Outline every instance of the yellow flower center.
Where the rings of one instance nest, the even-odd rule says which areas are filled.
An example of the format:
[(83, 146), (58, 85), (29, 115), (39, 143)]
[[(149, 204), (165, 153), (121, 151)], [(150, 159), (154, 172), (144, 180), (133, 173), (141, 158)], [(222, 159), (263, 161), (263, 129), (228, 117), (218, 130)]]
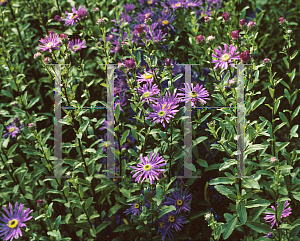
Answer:
[(204, 17), (204, 13), (202, 11), (201, 16), (202, 17)]
[(143, 95), (143, 97), (147, 98), (151, 95), (150, 94), (149, 92), (145, 92)]
[(175, 6), (179, 7), (183, 4), (180, 3), (176, 3), (178, 4), (175, 4)]
[(76, 16), (78, 15), (73, 13), (73, 16), (70, 18), (74, 19), (76, 17), (78, 17)]
[(163, 111), (161, 111), (157, 114), (161, 117), (163, 117), (165, 114), (165, 112)]
[(164, 25), (168, 25), (169, 23), (169, 21), (167, 20), (163, 20), (162, 22)]
[(228, 62), (226, 61), (230, 60), (231, 56), (228, 54), (224, 54), (221, 59), (223, 60), (221, 61)]
[(193, 97), (193, 98), (197, 97), (197, 92), (193, 91), (191, 93), (191, 97)]
[(146, 67), (146, 65), (143, 65), (142, 68), (145, 69)]
[(163, 11), (167, 13), (168, 11), (168, 9), (166, 9)]
[(171, 215), (168, 217), (168, 221), (172, 223), (175, 221), (175, 217)]
[(177, 201), (177, 205), (181, 206), (183, 203), (181, 199), (178, 199)]
[(80, 47), (77, 45), (73, 46), (73, 48), (74, 50), (78, 50)]
[(138, 203), (137, 202), (134, 206), (135, 209), (138, 209), (140, 207)]
[(114, 178), (113, 181), (117, 181), (119, 179)]
[(152, 4), (152, 0), (149, 0), (148, 3), (148, 4)]
[(162, 229), (164, 226), (164, 222), (160, 222), (159, 224)]
[(148, 164), (144, 166), (144, 170), (147, 171), (151, 170), (151, 166), (152, 165)]
[(166, 105), (165, 103), (162, 108), (163, 111)]
[(10, 133), (14, 131), (15, 129), (15, 127), (11, 127), (9, 130)]
[(160, 18), (157, 20), (160, 22), (163, 20)]
[(51, 48), (52, 48), (53, 44), (54, 43), (50, 42), (48, 43), (47, 43), (46, 47)]
[(9, 228), (13, 229), (17, 227), (18, 225), (18, 221), (15, 219), (14, 219), (10, 221), (8, 225), (9, 227)]
[(147, 79), (149, 79), (153, 77), (154, 76), (150, 74), (149, 76), (149, 74), (145, 74), (144, 78)]

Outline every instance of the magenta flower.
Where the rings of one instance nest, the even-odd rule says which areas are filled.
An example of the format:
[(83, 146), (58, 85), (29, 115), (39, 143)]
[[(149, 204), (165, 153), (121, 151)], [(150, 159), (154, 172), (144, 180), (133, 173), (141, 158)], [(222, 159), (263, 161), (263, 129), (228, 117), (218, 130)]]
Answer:
[(125, 67), (128, 69), (132, 69), (136, 67), (136, 64), (133, 58), (128, 59), (130, 60), (125, 60)]
[[(266, 223), (268, 222), (272, 222), (271, 228), (270, 228), (271, 230), (276, 222), (276, 224), (277, 228), (278, 227), (278, 223), (276, 221), (275, 216), (275, 212), (273, 213), (274, 212), (270, 213), (272, 212), (266, 212), (267, 216), (265, 217), (264, 218)], [(285, 208), (289, 205), (288, 201), (285, 201), (285, 204), (284, 209), (282, 213), (281, 218), (289, 216), (291, 213), (291, 208)], [(275, 207), (273, 206), (271, 206), (274, 211), (276, 211)], [(279, 203), (277, 203), (277, 208), (279, 205)], [(279, 222), (282, 223), (282, 220)]]
[(230, 11), (229, 13), (225, 12), (222, 14), (222, 16), (224, 21), (228, 21), (230, 18)]
[(62, 19), (60, 15), (55, 15), (54, 20), (57, 21), (61, 21)]
[(215, 70), (219, 67), (223, 69), (227, 69), (229, 63), (233, 68), (232, 60), (238, 60), (240, 59), (239, 54), (239, 52), (234, 52), (238, 49), (233, 45), (231, 43), (228, 53), (228, 46), (226, 43), (224, 46), (224, 50), (222, 53), (222, 49), (219, 45), (219, 49), (217, 48), (215, 49), (215, 53), (218, 55), (212, 54), (213, 57), (217, 58), (217, 60), (212, 60), (212, 63), (216, 63), (214, 70)]
[(245, 19), (240, 19), (242, 20), (239, 20), (240, 27), (243, 27), (245, 24)]
[(124, 5), (125, 13), (130, 13), (135, 9), (135, 5), (130, 3), (128, 4), (126, 4)]
[(147, 72), (144, 74), (139, 76), (137, 80), (137, 82), (141, 83), (143, 82), (152, 83), (154, 80), (154, 75), (152, 73), (148, 72)]
[(18, 239), (20, 235), (21, 238), (22, 236), (21, 227), (26, 227), (26, 224), (24, 223), (32, 218), (32, 216), (28, 217), (28, 216), (33, 210), (28, 209), (24, 211), (23, 210), (24, 204), (20, 204), (20, 206), (18, 209), (18, 202), (15, 203), (15, 209), (13, 213), (12, 205), (9, 203), (10, 212), (3, 206), (4, 211), (5, 211), (8, 216), (6, 216), (1, 212), (3, 218), (0, 217), (0, 221), (4, 222), (5, 223), (0, 223), (0, 238), (2, 235), (2, 239), (6, 241), (10, 240), (11, 241), (15, 238)]
[(140, 183), (140, 181), (143, 176), (142, 182), (146, 179), (150, 178), (150, 183), (153, 184), (153, 180), (159, 180), (158, 177), (158, 171), (165, 171), (165, 169), (159, 169), (157, 168), (166, 165), (164, 158), (160, 157), (158, 153), (153, 153), (151, 150), (150, 156), (151, 157), (147, 156), (144, 157), (140, 156), (142, 163), (137, 163), (137, 167), (129, 166), (133, 169), (135, 169), (135, 171), (130, 172), (132, 173), (136, 171), (138, 171), (131, 177), (135, 178), (136, 176), (138, 177), (134, 180)]
[(171, 94), (169, 95), (169, 99), (161, 98), (161, 93), (160, 95), (160, 99), (158, 99), (157, 104), (151, 106), (154, 112), (149, 113), (149, 116), (145, 119), (149, 119), (152, 118), (153, 120), (153, 124), (157, 122), (160, 123), (158, 122), (162, 123), (163, 127), (165, 127), (165, 125), (164, 121), (166, 121), (168, 124), (170, 120), (170, 118), (174, 118), (173, 114), (175, 114), (180, 110), (176, 110), (176, 109), (178, 106), (174, 101), (171, 96)]
[(79, 38), (78, 40), (77, 38), (77, 41), (76, 39), (74, 43), (74, 40), (69, 41), (69, 49), (73, 50), (75, 52), (81, 50), (82, 48), (86, 48), (88, 47), (83, 45), (85, 45), (85, 41), (84, 39), (81, 43)]
[(207, 90), (201, 85), (199, 86), (198, 82), (197, 84), (194, 88), (193, 83), (191, 83), (191, 88), (187, 85), (184, 84), (185, 88), (181, 88), (180, 90), (186, 92), (184, 93), (179, 93), (178, 96), (181, 96), (181, 102), (187, 101), (185, 102), (192, 101), (192, 105), (194, 106), (199, 103), (206, 104), (206, 101), (204, 100), (210, 100), (210, 98), (208, 98), (209, 94)]
[(61, 19), (65, 21), (65, 25), (69, 26), (70, 25), (75, 25), (75, 23), (87, 16), (87, 10), (80, 5), (78, 11), (76, 9), (74, 5), (72, 8), (72, 13), (70, 13), (66, 11), (65, 13), (67, 14), (66, 19)]
[(13, 138), (17, 137), (15, 136), (19, 133), (19, 129), (16, 125), (15, 127), (13, 122), (11, 122), (10, 125), (6, 126), (7, 132), (6, 130), (2, 131), (5, 132), (3, 133), (8, 132), (2, 136), (5, 138), (6, 138), (10, 136)]
[(205, 39), (206, 38), (202, 35), (200, 35), (194, 38), (196, 38), (196, 43), (200, 43), (204, 41)]
[(60, 49), (56, 46), (60, 46), (61, 45), (59, 39), (59, 35), (55, 33), (52, 32), (48, 35), (50, 36), (46, 35), (45, 39), (40, 39), (39, 41), (44, 45), (41, 45), (39, 44), (40, 47), (37, 48), (41, 50), (41, 52), (48, 50), (49, 50), (50, 54), (52, 51), (52, 49)]

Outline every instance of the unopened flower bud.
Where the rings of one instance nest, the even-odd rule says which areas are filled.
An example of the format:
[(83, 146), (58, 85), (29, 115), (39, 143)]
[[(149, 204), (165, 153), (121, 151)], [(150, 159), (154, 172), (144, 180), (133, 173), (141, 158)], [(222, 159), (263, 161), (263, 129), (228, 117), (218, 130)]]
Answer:
[(197, 44), (203, 42), (205, 39), (206, 38), (202, 35), (200, 35), (196, 37), (196, 42)]
[(248, 23), (248, 27), (249, 29), (253, 29), (256, 25), (257, 24), (253, 21), (251, 21)]
[(267, 58), (266, 58), (263, 60), (264, 64), (267, 64), (271, 62), (271, 60)]
[(42, 53), (38, 52), (34, 54), (34, 59), (39, 59), (41, 55), (41, 54)]
[(54, 20), (58, 22), (62, 20), (61, 16), (59, 15), (55, 15)]
[(40, 199), (38, 201), (37, 199), (37, 204), (40, 205), (44, 205), (44, 201)]
[(32, 128), (36, 125), (33, 123), (29, 123), (28, 126), (28, 128)]
[(225, 12), (222, 14), (223, 19), (225, 22), (229, 20), (230, 18), (230, 11), (229, 13)]
[(241, 19), (239, 22), (240, 26), (241, 27), (245, 26), (245, 19)]
[(49, 57), (45, 57), (44, 62), (46, 64), (47, 64), (52, 61), (51, 60)]

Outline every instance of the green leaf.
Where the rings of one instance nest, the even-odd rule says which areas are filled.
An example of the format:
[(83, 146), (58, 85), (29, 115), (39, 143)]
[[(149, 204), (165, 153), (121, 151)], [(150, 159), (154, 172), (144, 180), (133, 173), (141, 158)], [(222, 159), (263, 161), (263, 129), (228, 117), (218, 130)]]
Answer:
[(85, 205), (85, 209), (87, 210), (92, 203), (93, 201), (93, 197), (90, 197), (86, 200)]
[(192, 172), (196, 172), (196, 168), (195, 168), (194, 164), (186, 162), (184, 163), (184, 167), (186, 167), (188, 169), (194, 171)]
[(275, 104), (274, 105), (274, 114), (276, 114), (279, 106), (280, 104), (280, 100), (277, 100)]
[(223, 238), (225, 239), (229, 238), (233, 231), (236, 226), (237, 220), (238, 222), (238, 217), (236, 216), (234, 216), (226, 225), (225, 229), (223, 233)]
[(259, 183), (252, 178), (243, 178), (242, 181), (243, 181), (243, 185), (247, 188), (261, 189), (260, 188), (260, 187)]
[(125, 188), (121, 188), (120, 191), (126, 198), (129, 198), (131, 195), (130, 190), (129, 190)]
[(163, 199), (164, 198), (163, 193), (162, 186), (161, 188), (160, 184), (157, 183), (156, 186), (156, 196), (155, 196), (157, 203), (158, 206), (160, 206), (161, 202)]
[(198, 138), (194, 141), (193, 139), (193, 146), (197, 145), (203, 141), (209, 138), (205, 136), (203, 136)]
[(78, 190), (80, 197), (80, 199), (83, 199), (83, 189), (81, 185), (78, 186)]
[(53, 229), (56, 230), (58, 229), (61, 221), (61, 215), (60, 215), (56, 218)]
[(109, 222), (104, 222), (99, 225), (96, 230), (96, 234), (97, 234), (107, 227), (110, 223), (111, 225), (111, 221), (107, 221)]
[(267, 97), (262, 97), (258, 100), (256, 100), (252, 102), (251, 111), (253, 111), (263, 103), (266, 98)]
[(298, 135), (297, 131), (299, 127), (299, 125), (294, 125), (290, 131), (290, 135), (293, 137), (298, 137)]
[(200, 166), (204, 167), (208, 167), (208, 163), (204, 160), (203, 159), (199, 159), (196, 161)]
[(247, 201), (246, 205), (244, 206), (247, 208), (259, 207), (264, 206), (269, 206), (270, 204), (270, 202), (268, 200), (264, 199), (254, 199), (256, 200), (251, 200)]
[(151, 195), (148, 189), (144, 188), (144, 193), (146, 197), (148, 200), (149, 201), (150, 201), (151, 203), (152, 199)]
[(289, 63), (286, 56), (285, 58), (284, 56), (283, 60), (286, 65), (287, 69), (289, 69)]
[(292, 115), (291, 118), (292, 121), (298, 114), (300, 109), (300, 104), (295, 110)]
[(14, 153), (14, 152), (18, 145), (18, 143), (16, 143), (10, 147), (7, 154), (8, 158), (10, 158), (14, 155), (11, 154)]
[(117, 204), (115, 205), (109, 209), (108, 216), (109, 218), (117, 212), (122, 206), (123, 205)]
[(117, 187), (115, 186), (111, 186), (109, 187), (108, 187), (104, 190), (99, 199), (98, 203), (101, 204), (102, 204), (105, 198), (109, 195), (110, 195), (110, 193)]
[(212, 179), (209, 183), (209, 185), (226, 184), (233, 184), (234, 182), (234, 181), (227, 177), (219, 177), (214, 179)]
[(287, 142), (283, 143), (280, 145), (275, 149), (275, 153), (277, 153), (282, 149), (289, 145), (290, 143), (291, 142)]
[(242, 199), (237, 205), (237, 212), (240, 218), (241, 223), (244, 224), (246, 223), (247, 219), (247, 212), (245, 207), (244, 202)]
[(124, 142), (125, 142), (127, 137), (129, 134), (130, 130), (126, 130), (128, 131), (125, 131), (122, 135), (120, 142), (121, 148)]
[(120, 103), (118, 103), (117, 105), (116, 103), (115, 112), (115, 118), (116, 122), (118, 122), (120, 113)]
[(299, 51), (295, 51), (295, 53), (293, 53), (292, 57), (291, 55), (291, 60), (292, 60), (297, 56), (298, 52)]
[(277, 208), (277, 216), (276, 214), (277, 218), (276, 220), (278, 221), (278, 224), (281, 220), (282, 213), (285, 205), (285, 202), (283, 201), (281, 202), (280, 202), (279, 206)]
[(261, 233), (268, 234), (266, 233), (270, 232), (270, 226), (264, 223), (258, 222), (247, 222), (246, 225), (255, 231), (259, 233)]
[(160, 218), (167, 213), (172, 212), (170, 211), (174, 211), (176, 210), (175, 206), (171, 205), (169, 206), (163, 206), (160, 211), (158, 218)]
[(7, 91), (3, 89), (1, 91), (3, 95), (4, 95), (13, 99), (14, 99), (14, 98), (11, 92)]
[(119, 232), (126, 231), (136, 228), (134, 226), (130, 225), (123, 224), (119, 226), (116, 228), (115, 228), (113, 232)]
[(227, 197), (231, 194), (231, 195), (235, 196), (234, 192), (230, 190), (230, 189), (223, 185), (217, 185), (213, 187), (221, 194)]
[(289, 170), (293, 169), (293, 166), (287, 165), (282, 165), (284, 166), (280, 166), (279, 165), (278, 170)]
[(80, 133), (84, 133), (84, 132), (89, 124), (89, 122), (87, 119), (80, 127), (78, 131)]
[(93, 227), (94, 228), (90, 228), (90, 233), (92, 237), (96, 237), (96, 233), (97, 235), (95, 228)]
[(265, 146), (261, 144), (254, 144), (256, 145), (252, 145), (247, 148), (244, 152), (244, 155), (247, 155), (254, 152), (258, 150), (265, 149)]
[(280, 83), (281, 83), (287, 88), (290, 90), (290, 87), (285, 81), (281, 80)]
[(30, 101), (30, 102), (27, 107), (27, 109), (30, 109), (32, 107), (39, 101), (40, 97), (36, 97), (34, 98)]
[(53, 201), (48, 207), (46, 214), (47, 216), (51, 217), (52, 213), (52, 211)]
[(231, 166), (236, 164), (238, 162), (234, 159), (231, 159), (227, 160), (223, 163), (221, 165), (219, 169), (219, 171), (222, 171), (230, 167)]
[(278, 130), (285, 125), (287, 124), (283, 122), (283, 123), (280, 124), (275, 127), (274, 132), (275, 134), (277, 130)]

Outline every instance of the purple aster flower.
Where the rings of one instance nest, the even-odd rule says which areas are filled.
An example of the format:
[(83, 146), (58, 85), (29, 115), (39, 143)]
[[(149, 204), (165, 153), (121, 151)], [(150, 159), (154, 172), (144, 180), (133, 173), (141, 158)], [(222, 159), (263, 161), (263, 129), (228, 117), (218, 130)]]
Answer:
[(13, 138), (17, 137), (15, 136), (19, 133), (19, 129), (16, 125), (15, 127), (13, 122), (11, 122), (10, 125), (6, 126), (7, 131), (5, 130), (2, 132), (7, 133), (2, 136), (5, 138), (6, 138), (10, 136)]
[(138, 89), (138, 91), (142, 96), (142, 101), (146, 101), (149, 105), (151, 101), (156, 103), (156, 98), (151, 97), (153, 96), (160, 93), (159, 89), (158, 89), (156, 84), (155, 83), (152, 87), (152, 83), (147, 82), (149, 83), (145, 84)]
[(164, 35), (161, 29), (157, 30), (154, 30), (153, 32), (153, 36), (151, 31), (149, 34), (151, 36), (147, 36), (146, 38), (149, 42), (149, 40), (153, 40), (154, 38), (154, 43), (158, 43), (163, 41), (167, 41), (166, 40), (164, 37), (168, 34), (166, 33), (164, 33)]
[(8, 241), (8, 240), (12, 241), (14, 237), (15, 238), (18, 239), (16, 238), (22, 237), (21, 227), (26, 227), (26, 224), (24, 223), (32, 218), (32, 216), (28, 217), (28, 216), (33, 210), (28, 209), (24, 211), (23, 210), (24, 204), (20, 204), (20, 206), (18, 209), (18, 202), (15, 203), (15, 209), (13, 213), (12, 205), (9, 203), (10, 212), (3, 206), (4, 211), (5, 211), (8, 216), (6, 216), (1, 212), (3, 218), (0, 217), (0, 221), (4, 222), (4, 224), (0, 223), (0, 236), (2, 236), (3, 240)]
[(83, 48), (87, 48), (87, 46), (83, 46), (86, 44), (84, 39), (81, 43), (80, 40), (81, 39), (75, 39), (75, 43), (73, 39), (70, 42), (69, 40), (69, 49), (73, 50), (75, 52), (81, 50)]
[(189, 205), (191, 204), (192, 194), (187, 194), (187, 193), (188, 190), (186, 188), (184, 192), (182, 192), (182, 187), (181, 190), (177, 189), (176, 188), (174, 193), (172, 190), (171, 194), (172, 198), (167, 197), (166, 200), (165, 205), (174, 205), (176, 208), (176, 214), (181, 213), (186, 211), (190, 211), (191, 209)]
[(128, 15), (123, 13), (122, 11), (121, 14), (121, 15), (119, 19), (119, 24), (117, 19), (111, 21), (113, 22), (117, 25), (115, 26), (120, 26), (124, 21), (129, 23), (130, 21), (131, 23), (132, 18)]
[(217, 58), (217, 60), (212, 60), (212, 63), (216, 63), (214, 70), (215, 70), (219, 67), (223, 69), (227, 69), (229, 64), (232, 66), (230, 67), (234, 67), (233, 63), (232, 65), (232, 60), (238, 60), (240, 59), (239, 52), (235, 52), (237, 49), (238, 48), (231, 44), (228, 53), (228, 46), (226, 43), (224, 46), (224, 50), (222, 53), (222, 49), (219, 45), (219, 49), (217, 48), (215, 49), (215, 53), (218, 55), (212, 54), (213, 57)]
[(268, 234), (264, 237), (269, 238), (273, 238), (273, 233), (272, 232), (268, 232)]
[(6, 0), (0, 0), (0, 4), (1, 6), (5, 6), (7, 2)]
[[(264, 218), (266, 223), (268, 222), (272, 222), (271, 228), (269, 229), (272, 229), (275, 223), (276, 223), (277, 228), (278, 227), (278, 223), (276, 221), (275, 216), (275, 212), (274, 213), (268, 212), (266, 212), (267, 216), (265, 217)], [(289, 205), (288, 201), (285, 201), (285, 205), (282, 213), (281, 218), (289, 216), (291, 213), (291, 208), (285, 208)], [(276, 211), (275, 207), (273, 206), (271, 206), (273, 210)], [(277, 203), (277, 208), (279, 205), (279, 203)], [(279, 222), (282, 223), (282, 220)]]
[(129, 207), (124, 213), (127, 215), (131, 215), (130, 214), (134, 215), (138, 215), (139, 216), (141, 214), (142, 210), (142, 205), (139, 204), (137, 200), (136, 202), (132, 204), (128, 204), (130, 205), (130, 209)]
[(159, 1), (157, 0), (139, 0), (140, 4), (142, 5), (147, 4), (152, 6), (157, 4)]
[(162, 240), (164, 241), (166, 237), (167, 236), (168, 236), (170, 240), (174, 238), (172, 234), (172, 232), (173, 232), (175, 231), (169, 228), (166, 228), (167, 220), (166, 222), (165, 218), (161, 218), (157, 220), (158, 224), (158, 230), (157, 235), (161, 234), (160, 235), (162, 236)]
[(185, 3), (185, 7), (186, 9), (191, 8), (193, 9), (195, 7), (201, 7), (199, 6), (203, 4), (203, 0), (197, 0), (199, 1), (195, 0), (197, 1), (191, 0), (187, 0)]
[(37, 48), (41, 50), (41, 52), (48, 50), (49, 50), (50, 54), (52, 51), (52, 49), (60, 49), (56, 46), (60, 46), (61, 45), (59, 39), (59, 35), (55, 33), (50, 33), (48, 37), (48, 35), (46, 35), (45, 39), (42, 39), (42, 37), (39, 41), (44, 45), (41, 45), (39, 44), (40, 47)]
[(119, 78), (115, 79), (118, 80), (114, 82), (115, 86), (116, 93), (120, 93), (126, 91), (128, 89), (128, 85), (125, 79), (123, 78)]
[(153, 11), (150, 9), (142, 9), (141, 12), (143, 13), (137, 13), (138, 17), (137, 15), (137, 20), (144, 22), (146, 18), (147, 15), (148, 18), (152, 18), (153, 16)]
[(125, 13), (130, 13), (135, 9), (135, 5), (130, 3), (128, 4), (126, 4), (124, 5)]
[(114, 111), (117, 104), (120, 104), (120, 110), (123, 111), (124, 111), (122, 108), (122, 106), (126, 106), (124, 105), (128, 104), (128, 102), (125, 95), (125, 93), (126, 95), (125, 90), (119, 97), (117, 101), (114, 102)]
[(62, 19), (60, 15), (55, 15), (54, 20), (57, 21), (61, 21)]
[(164, 221), (166, 224), (165, 228), (168, 229), (173, 228), (177, 231), (180, 231), (183, 224), (186, 224), (185, 219), (186, 221), (186, 216), (181, 216), (175, 213), (177, 212), (173, 211), (168, 213), (162, 217)]
[(210, 98), (207, 98), (209, 95), (208, 91), (201, 85), (197, 84), (194, 88), (193, 83), (191, 83), (191, 88), (187, 85), (186, 86), (184, 82), (184, 85), (186, 87), (179, 90), (186, 92), (184, 93), (179, 93), (178, 96), (182, 96), (181, 98), (181, 102), (187, 101), (185, 102), (192, 101), (192, 105), (194, 106), (194, 105), (199, 103), (206, 104), (206, 101), (204, 100), (210, 100)]
[(157, 122), (163, 123), (162, 124), (165, 129), (165, 120), (168, 124), (170, 120), (170, 118), (174, 118), (173, 114), (175, 114), (180, 110), (176, 110), (176, 108), (179, 106), (171, 100), (169, 99), (166, 104), (165, 101), (165, 100), (161, 98), (161, 92), (160, 95), (160, 100), (158, 100), (157, 104), (151, 106), (154, 112), (149, 113), (149, 116), (145, 119), (153, 119), (152, 125), (153, 124)]
[(185, 1), (183, 0), (170, 0), (166, 1), (167, 3), (167, 4), (163, 2), (161, 3), (163, 7), (167, 8), (168, 6), (174, 10), (176, 10), (176, 9), (181, 7), (185, 7)]
[(70, 11), (70, 13), (67, 11), (64, 12), (67, 14), (65, 19), (61, 19), (65, 21), (66, 21), (65, 24), (65, 25), (69, 26), (70, 25), (75, 25), (76, 22), (78, 22), (79, 18), (78, 19), (77, 11), (75, 7), (74, 5), (72, 8), (72, 14)]
[(77, 15), (79, 19), (80, 20), (86, 17), (87, 17), (87, 9), (86, 9), (80, 5), (77, 12)]
[(140, 75), (137, 79), (137, 82), (141, 83), (143, 82), (152, 83), (154, 80), (154, 75), (150, 72), (146, 72), (146, 73), (141, 75), (140, 73)]
[[(134, 169), (136, 170), (130, 172), (132, 173), (136, 171), (138, 171), (131, 177), (135, 178), (138, 174), (138, 177), (134, 180), (138, 182), (143, 182), (144, 180), (148, 178), (150, 179), (150, 183), (153, 184), (153, 179), (159, 180), (158, 177), (158, 171), (165, 171), (165, 169), (159, 169), (157, 168), (166, 165), (164, 158), (160, 157), (158, 153), (153, 153), (151, 150), (150, 157), (146, 156), (144, 157), (140, 156), (142, 163), (137, 163), (137, 167), (129, 166)], [(141, 181), (142, 176), (144, 176), (142, 180)]]

